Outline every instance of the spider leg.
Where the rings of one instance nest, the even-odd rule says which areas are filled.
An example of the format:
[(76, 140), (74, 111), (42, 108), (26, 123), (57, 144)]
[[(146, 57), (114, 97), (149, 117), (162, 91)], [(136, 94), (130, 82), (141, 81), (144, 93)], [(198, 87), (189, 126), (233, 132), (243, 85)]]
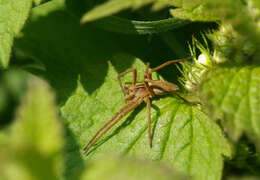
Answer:
[(168, 61), (152, 69), (148, 72), (147, 73), (147, 78), (151, 80), (152, 80), (152, 75), (151, 75), (152, 73), (161, 69), (164, 67), (174, 63), (180, 62), (184, 62), (184, 61), (192, 59), (192, 57), (190, 57), (186, 58), (173, 60)]
[(102, 130), (105, 130), (103, 131), (99, 130), (100, 133), (101, 131), (101, 134), (97, 133), (96, 134), (84, 149), (85, 153), (87, 153), (90, 148), (107, 132), (109, 130), (117, 123), (127, 114), (132, 110), (136, 108), (136, 107), (142, 103), (143, 99), (139, 99), (139, 101), (134, 101), (129, 105), (124, 110), (117, 118), (113, 119), (113, 123), (112, 120), (111, 118), (110, 123), (112, 122), (112, 125), (111, 123), (108, 127), (106, 126), (104, 127), (103, 125)]
[(125, 111), (124, 110), (128, 108), (129, 104), (126, 104), (126, 105), (121, 108), (121, 109), (117, 111), (115, 115), (100, 128), (92, 138), (89, 142), (84, 148), (85, 153), (87, 150), (88, 150), (95, 139), (103, 130), (104, 129), (111, 123), (121, 114)]
[(136, 85), (136, 81), (137, 73), (135, 68), (131, 68), (123, 72), (118, 75), (118, 80), (121, 88), (125, 96), (126, 94), (126, 93), (124, 89), (120, 78), (130, 72), (133, 72), (133, 82), (132, 83), (134, 87)]
[(150, 94), (152, 97), (155, 97), (155, 94), (153, 90), (149, 85), (148, 82), (145, 81), (148, 77), (148, 80), (150, 78), (149, 75), (149, 68), (150, 64), (149, 61), (146, 65), (145, 73), (144, 74), (144, 85), (146, 89)]
[(155, 68), (154, 68), (148, 73), (151, 73), (159, 70), (166, 66), (167, 66), (174, 63), (180, 62), (184, 62), (184, 61), (192, 59), (192, 57), (188, 57), (188, 58), (179, 59), (173, 60), (168, 61)]

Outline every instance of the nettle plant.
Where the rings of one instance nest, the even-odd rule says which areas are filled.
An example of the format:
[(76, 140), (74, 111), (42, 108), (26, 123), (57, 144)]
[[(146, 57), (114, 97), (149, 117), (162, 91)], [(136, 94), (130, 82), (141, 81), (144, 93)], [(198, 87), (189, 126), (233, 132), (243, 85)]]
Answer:
[[(222, 179), (259, 179), (260, 157), (260, 69), (259, 65), (260, 51), (260, 0), (110, 0), (106, 1), (84, 0), (0, 0), (0, 64), (1, 68), (0, 87), (0, 178), (5, 179), (89, 179), (205, 179), (213, 180)], [(188, 103), (171, 94), (153, 98), (151, 104), (151, 133), (148, 139), (147, 109), (144, 103), (126, 115), (96, 142), (85, 155), (84, 148), (94, 135), (126, 102), (116, 76), (130, 68), (137, 69), (137, 84), (143, 82), (142, 87), (144, 92), (145, 83), (143, 79), (147, 61), (151, 69), (170, 60), (188, 57), (193, 59), (154, 72), (152, 77), (162, 82), (166, 81), (177, 84), (180, 88), (180, 95), (192, 103)], [(131, 73), (121, 78), (124, 85), (129, 85), (133, 77)]]

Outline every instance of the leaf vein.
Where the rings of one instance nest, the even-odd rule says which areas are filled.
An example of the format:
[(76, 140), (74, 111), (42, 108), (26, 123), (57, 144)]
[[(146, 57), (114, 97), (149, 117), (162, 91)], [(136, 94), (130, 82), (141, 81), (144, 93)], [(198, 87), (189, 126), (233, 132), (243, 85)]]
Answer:
[(164, 144), (163, 142), (162, 147), (161, 153), (159, 157), (159, 160), (163, 159), (163, 157), (165, 153), (166, 149), (169, 139), (171, 131), (171, 128), (173, 124), (173, 120), (175, 117), (180, 106), (180, 104), (178, 104), (175, 110), (172, 114), (173, 116), (170, 121), (169, 123), (169, 127), (167, 132), (166, 135), (164, 142), (163, 140)]
[(192, 158), (193, 154), (193, 143), (194, 145), (193, 139), (194, 135), (193, 132), (194, 134), (193, 129), (193, 117), (192, 108), (190, 108), (190, 117), (191, 121), (190, 119), (191, 125), (190, 131), (191, 137), (191, 143), (190, 141), (191, 145), (189, 159), (190, 163), (188, 165), (188, 172), (191, 172), (191, 167), (192, 169), (191, 164), (192, 166), (192, 162), (193, 156)]
[(229, 84), (228, 85), (227, 89), (226, 90), (226, 94), (225, 92), (223, 99), (222, 97), (222, 101), (220, 101), (220, 105), (219, 106), (222, 110), (223, 106), (223, 105), (225, 101), (225, 100), (227, 97), (227, 96), (229, 93), (231, 85), (232, 85), (235, 78), (239, 73), (242, 68), (241, 68), (237, 71), (239, 72), (236, 72), (234, 76), (232, 78)]

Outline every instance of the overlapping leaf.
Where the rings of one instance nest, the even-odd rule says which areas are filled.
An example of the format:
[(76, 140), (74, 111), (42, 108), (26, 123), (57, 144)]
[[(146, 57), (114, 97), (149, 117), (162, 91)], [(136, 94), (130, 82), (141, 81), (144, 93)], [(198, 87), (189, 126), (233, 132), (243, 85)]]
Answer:
[(0, 161), (1, 173), (1, 178), (13, 180), (17, 178), (26, 180), (31, 179), (57, 179), (63, 171), (63, 165), (62, 150), (64, 142), (62, 135), (63, 135), (61, 124), (57, 117), (57, 110), (54, 104), (54, 98), (52, 93), (46, 83), (39, 80), (33, 80), (29, 89), (18, 112), (16, 119), (10, 130), (10, 134), (1, 134), (1, 137), (6, 136), (2, 139), (5, 139), (4, 143), (0, 143), (1, 149)]
[(111, 15), (112, 15), (122, 10), (130, 8), (136, 9), (148, 4), (152, 3), (156, 3), (154, 5), (155, 10), (156, 9), (160, 8), (168, 4), (172, 4), (171, 0), (163, 0), (159, 1), (151, 0), (110, 0), (103, 4), (96, 7), (90, 11), (83, 15), (81, 22), (83, 23), (95, 20), (99, 18), (105, 17)]
[[(220, 0), (213, 1), (209, 0), (186, 0), (181, 2), (175, 3), (181, 8), (178, 8), (171, 10), (171, 14), (175, 17), (179, 18), (188, 19), (194, 21), (220, 21), (232, 25), (235, 31), (236, 31), (243, 36), (247, 38), (242, 42), (249, 41), (253, 44), (257, 44), (256, 47), (257, 48), (256, 53), (259, 51), (258, 49), (260, 41), (259, 35), (260, 33), (258, 26), (259, 20), (259, 6), (255, 1), (251, 1), (247, 3), (243, 3), (242, 1), (228, 0), (224, 1)], [(238, 47), (241, 45), (235, 45)]]
[(215, 0), (217, 1), (203, 0), (187, 0), (175, 3), (179, 8), (178, 8), (171, 10), (171, 14), (176, 17), (193, 20), (194, 21), (214, 21), (222, 19), (227, 16), (233, 16), (233, 13), (236, 12), (236, 8), (238, 8), (241, 4), (240, 2), (234, 3), (234, 1), (232, 0), (223, 1)]
[[(115, 0), (117, 1), (112, 0), (105, 3), (96, 7), (88, 12), (82, 17), (81, 22), (82, 23), (91, 21), (95, 21), (91, 23), (100, 28), (114, 32), (118, 32), (126, 34), (146, 34), (159, 33), (171, 30), (185, 25), (189, 23), (189, 21), (177, 18), (172, 18), (154, 21), (145, 21), (131, 20), (114, 16), (110, 16), (113, 14), (127, 8), (131, 8), (136, 9), (149, 3), (153, 3), (153, 9), (159, 9), (163, 7), (172, 3), (172, 0), (164, 0), (160, 1), (148, 0), (141, 1)], [(107, 18), (101, 18), (105, 16)]]
[(1, 0), (0, 3), (0, 67), (5, 69), (8, 65), (10, 57), (14, 36), (16, 36), (19, 31), (20, 31), (28, 16), (31, 7), (32, 1), (33, 0)]
[(244, 67), (221, 67), (213, 70), (208, 74), (207, 79), (202, 85), (201, 90), (201, 96), (207, 104), (210, 113), (214, 119), (223, 119), (224, 126), (231, 137), (236, 140), (240, 137), (243, 132), (245, 132), (259, 144), (260, 134), (260, 116), (259, 112), (260, 106), (260, 68), (257, 66), (246, 66)]
[(119, 180), (123, 179), (128, 180), (135, 180), (139, 179), (146, 180), (184, 180), (188, 178), (178, 173), (174, 172), (169, 168), (165, 167), (158, 163), (154, 163), (147, 161), (139, 160), (135, 160), (127, 158), (111, 158), (113, 157), (107, 158), (107, 157), (98, 160), (88, 169), (83, 173), (82, 180), (94, 180), (98, 179), (115, 180)]

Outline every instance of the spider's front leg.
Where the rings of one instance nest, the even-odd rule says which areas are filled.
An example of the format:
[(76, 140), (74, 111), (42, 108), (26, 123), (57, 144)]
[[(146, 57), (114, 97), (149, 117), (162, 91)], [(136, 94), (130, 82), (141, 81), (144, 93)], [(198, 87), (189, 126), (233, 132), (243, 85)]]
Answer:
[[(128, 73), (133, 72), (133, 76), (132, 85), (134, 88), (136, 85), (137, 72), (135, 68), (131, 68), (123, 72), (118, 75), (118, 79), (121, 89), (123, 92), (125, 97), (127, 96), (127, 93), (123, 86), (121, 81), (121, 77), (127, 74)], [(125, 103), (127, 103), (127, 100), (125, 99)]]
[(132, 85), (135, 86), (136, 84), (137, 73), (135, 68), (131, 68), (123, 72), (118, 75), (118, 80), (121, 88), (124, 94), (126, 95), (126, 93), (124, 89), (121, 81), (121, 77), (127, 74), (128, 73), (133, 72), (133, 78)]
[(155, 93), (151, 87), (149, 85), (147, 81), (146, 83), (146, 79), (151, 79), (150, 75), (149, 77), (150, 73), (149, 75), (149, 68), (150, 64), (149, 61), (146, 65), (146, 67), (144, 75), (144, 81), (143, 82), (146, 89), (150, 94), (151, 97), (155, 97)]
[(158, 66), (157, 67), (152, 69), (152, 70), (148, 72), (148, 75), (150, 78), (152, 73), (161, 69), (164, 67), (174, 63), (181, 62), (183, 62), (187, 60), (191, 60), (193, 58), (191, 57), (187, 57), (187, 58), (172, 60), (168, 61)]
[[(192, 57), (187, 57), (187, 58), (172, 60), (166, 62), (154, 68), (149, 71), (148, 72), (148, 68), (146, 68), (145, 77), (147, 77), (143, 80), (148, 84), (148, 82), (153, 82), (154, 85), (156, 81), (152, 80), (152, 73), (161, 69), (171, 64), (179, 62), (184, 62), (184, 61), (192, 59)], [(166, 84), (166, 82), (158, 82), (162, 84), (161, 85), (159, 84), (157, 82), (157, 86), (159, 86), (167, 91), (172, 93), (177, 96), (181, 99), (187, 103), (192, 104), (192, 103), (187, 100), (179, 95), (176, 91), (179, 89), (175, 84), (170, 83)], [(167, 88), (163, 87), (162, 85), (166, 85)], [(151, 86), (150, 88), (152, 89)]]
[(168, 61), (154, 68), (149, 71), (148, 69), (149, 67), (149, 63), (147, 63), (145, 74), (145, 79), (143, 80), (149, 79), (147, 80), (152, 80), (152, 73), (161, 69), (164, 68), (164, 67), (174, 63), (180, 62), (184, 62), (184, 61), (192, 59), (192, 57), (190, 57), (186, 58), (173, 60)]

